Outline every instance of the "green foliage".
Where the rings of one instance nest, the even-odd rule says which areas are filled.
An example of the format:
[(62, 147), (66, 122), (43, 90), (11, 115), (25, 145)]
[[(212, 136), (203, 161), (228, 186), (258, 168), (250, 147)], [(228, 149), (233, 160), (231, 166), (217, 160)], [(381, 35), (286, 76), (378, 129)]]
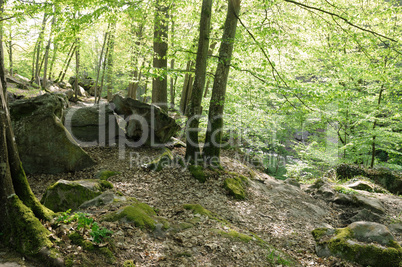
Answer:
[(351, 195), (358, 194), (354, 189), (348, 188), (340, 185), (336, 185), (334, 188), (334, 190), (340, 193), (347, 194), (347, 195)]
[(103, 242), (113, 234), (113, 231), (106, 229), (108, 228), (100, 227), (95, 221), (92, 225), (90, 234), (93, 238), (93, 240), (95, 243), (99, 243)]

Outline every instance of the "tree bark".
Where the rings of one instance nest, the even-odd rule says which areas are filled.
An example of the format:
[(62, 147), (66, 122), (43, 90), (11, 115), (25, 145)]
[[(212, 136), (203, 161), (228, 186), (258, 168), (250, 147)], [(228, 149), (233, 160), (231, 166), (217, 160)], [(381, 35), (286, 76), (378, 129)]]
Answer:
[(168, 42), (167, 44), (168, 36), (168, 26), (167, 22), (168, 14), (168, 8), (164, 2), (160, 0), (156, 0), (156, 6), (154, 28), (154, 35), (153, 48), (154, 52), (153, 65), (154, 69), (157, 73), (157, 77), (153, 78), (152, 87), (152, 103), (159, 105), (161, 109), (167, 112), (168, 111), (167, 98), (167, 56)]
[(53, 16), (51, 24), (51, 28), (47, 45), (45, 50), (44, 61), (44, 65), (43, 80), (42, 85), (45, 90), (46, 90), (47, 82), (47, 74), (48, 60), (50, 47), (52, 40), (53, 30), (55, 22), (55, 16)]
[(44, 33), (46, 25), (47, 15), (47, 13), (44, 13), (44, 15), (42, 23), (42, 27), (38, 37), (37, 45), (36, 50), (36, 58), (34, 75), (33, 80), (38, 84), (40, 83), (39, 79), (40, 73), (40, 59), (39, 61), (40, 56), (41, 44), (43, 40)]
[(109, 35), (108, 49), (107, 64), (108, 62), (107, 69), (106, 77), (107, 91), (107, 99), (109, 102), (112, 98), (113, 78), (113, 62), (114, 52), (115, 34), (116, 24), (115, 22), (111, 24), (110, 37)]
[(192, 68), (193, 64), (193, 63), (190, 59), (187, 63), (186, 69), (186, 73), (184, 79), (183, 87), (182, 92), (180, 103), (180, 110), (182, 114), (186, 114), (186, 112), (188, 101), (190, 97), (189, 94), (192, 77), (192, 75), (190, 72)]
[(228, 0), (228, 8), (221, 45), (219, 52), (219, 60), (215, 74), (208, 117), (208, 127), (206, 133), (206, 138), (203, 153), (204, 160), (207, 164), (215, 166), (220, 166), (220, 153), (223, 125), (223, 115), (227, 82), (232, 54), (233, 50), (237, 25), (237, 17), (239, 13), (241, 0)]
[[(170, 83), (170, 108), (172, 108), (173, 109), (175, 105), (175, 96), (174, 79), (172, 75), (171, 74)], [(175, 31), (173, 16), (171, 16), (172, 21), (171, 28), (171, 49), (173, 49), (174, 45), (174, 29)], [(176, 59), (172, 58), (170, 64), (170, 69), (174, 69), (175, 60)]]
[(212, 6), (212, 0), (203, 0), (200, 23), (200, 31), (195, 71), (194, 85), (192, 89), (191, 96), (188, 107), (188, 117), (186, 133), (186, 159), (193, 163), (200, 154), (200, 150), (198, 140), (198, 135), (199, 117), (201, 114), (201, 106), (203, 91), (205, 84), (206, 73), (208, 53), (209, 45), (210, 25)]
[(80, 48), (80, 39), (78, 38), (76, 38), (76, 47), (75, 51), (76, 59), (76, 76), (74, 88), (75, 88), (75, 97), (77, 100), (78, 96), (79, 84), (78, 84), (79, 79), (79, 75), (80, 59), (80, 52), (79, 54)]
[(62, 70), (61, 70), (57, 79), (56, 78), (56, 82), (61, 82), (63, 81), (67, 70), (71, 60), (76, 48), (75, 44), (74, 42), (71, 46), (66, 58), (65, 63)]
[(98, 85), (99, 77), (102, 66), (102, 62), (104, 50), (107, 42), (109, 31), (110, 23), (108, 29), (105, 33), (104, 36), (104, 38), (101, 51), (99, 58), (98, 68), (96, 80), (94, 87), (95, 85), (95, 104), (97, 103)]
[[(374, 166), (375, 161), (376, 147), (376, 135), (374, 134), (372, 138), (372, 151), (370, 167), (373, 168)], [(381, 104), (382, 96), (384, 89), (384, 85), (382, 85), (380, 89), (377, 105), (377, 112), (379, 109)], [(373, 132), (375, 131), (377, 124), (377, 118), (375, 118), (373, 125)]]

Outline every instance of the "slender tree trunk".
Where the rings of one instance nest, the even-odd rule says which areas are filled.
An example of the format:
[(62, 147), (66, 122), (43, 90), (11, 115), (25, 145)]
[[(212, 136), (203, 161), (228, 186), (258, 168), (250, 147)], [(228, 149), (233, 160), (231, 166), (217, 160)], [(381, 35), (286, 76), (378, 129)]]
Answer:
[(12, 33), (10, 29), (9, 39), (10, 37), (9, 44), (9, 68), (10, 76), (13, 76), (14, 75), (13, 70), (13, 50), (12, 46), (13, 48), (12, 37)]
[(234, 45), (234, 41), (237, 25), (237, 17), (239, 13), (241, 0), (228, 0), (228, 8), (221, 45), (219, 52), (219, 61), (217, 67), (213, 86), (208, 118), (208, 126), (206, 134), (206, 139), (203, 152), (204, 159), (206, 163), (215, 166), (220, 165), (220, 150), (223, 127), (223, 115), (227, 82), (232, 54)]
[(200, 25), (200, 31), (198, 47), (195, 70), (194, 86), (193, 86), (188, 108), (188, 117), (186, 135), (186, 159), (193, 161), (200, 155), (200, 150), (198, 140), (198, 135), (199, 117), (201, 114), (201, 105), (206, 75), (207, 61), (209, 45), (210, 25), (212, 6), (212, 0), (203, 0), (202, 7)]
[[(210, 48), (208, 52), (208, 57), (212, 56), (214, 50), (217, 44), (217, 42), (213, 42), (210, 44)], [(207, 77), (207, 83), (205, 87), (204, 96), (204, 98), (207, 97), (210, 81), (209, 77), (208, 79)]]
[(54, 46), (53, 53), (51, 63), (50, 62), (49, 74), (48, 79), (53, 80), (52, 77), (54, 78), (53, 74), (53, 70), (54, 64), (56, 60), (56, 58), (58, 47), (58, 43), (56, 42), (55, 41)]
[(192, 69), (193, 63), (190, 59), (187, 63), (186, 69), (186, 73), (184, 79), (183, 87), (182, 92), (180, 103), (180, 110), (182, 114), (186, 114), (186, 112), (188, 101), (190, 97), (190, 86), (192, 83), (192, 74), (190, 73)]
[[(373, 168), (374, 166), (375, 161), (376, 147), (376, 135), (374, 134), (372, 138), (372, 151), (370, 167)], [(384, 90), (384, 85), (382, 85), (380, 89), (377, 105), (377, 112), (379, 109), (381, 104), (382, 94)], [(373, 132), (375, 131), (377, 124), (377, 119), (374, 120), (373, 128)], [(375, 115), (378, 116), (378, 115), (379, 114)]]
[[(175, 105), (175, 93), (174, 82), (174, 78), (171, 74), (170, 83), (170, 108), (172, 108), (173, 109)], [(174, 25), (173, 14), (171, 17), (172, 21), (171, 28), (171, 49), (173, 49), (174, 45), (174, 34), (175, 29)], [(172, 69), (173, 71), (174, 67), (175, 59), (173, 58), (172, 57), (170, 64), (170, 69)]]
[(64, 76), (67, 70), (71, 60), (73, 54), (75, 50), (75, 43), (73, 43), (67, 55), (65, 62), (64, 62), (62, 70), (60, 72), (58, 78), (54, 81), (57, 82), (62, 82), (64, 78)]
[(144, 61), (143, 60), (140, 67), (138, 66), (140, 54), (138, 51), (138, 49), (141, 45), (143, 37), (143, 31), (144, 25), (142, 22), (139, 26), (137, 30), (133, 22), (132, 27), (132, 35), (136, 37), (137, 41), (135, 43), (135, 47), (133, 44), (131, 53), (132, 53), (131, 61), (132, 73), (132, 79), (133, 79), (129, 84), (128, 93), (128, 97), (135, 99), (137, 98), (137, 90), (140, 82), (141, 76), (141, 70), (144, 63)]
[(46, 25), (47, 17), (47, 13), (44, 13), (44, 15), (42, 23), (42, 27), (38, 37), (38, 44), (36, 52), (36, 58), (34, 79), (37, 84), (40, 84), (40, 79), (39, 81), (40, 73), (40, 52), (42, 44), (42, 42), (44, 38), (44, 33)]
[(96, 81), (94, 87), (95, 85), (95, 104), (97, 103), (98, 85), (99, 77), (102, 66), (102, 62), (104, 50), (107, 42), (109, 31), (110, 24), (109, 23), (108, 29), (105, 33), (101, 51), (99, 58), (98, 68)]
[(107, 92), (107, 98), (109, 102), (112, 98), (113, 80), (113, 62), (114, 52), (115, 34), (116, 24), (114, 21), (111, 26), (111, 33), (109, 39), (108, 46), (108, 50), (109, 52), (107, 57), (108, 59), (107, 63), (108, 63), (106, 76)]
[[(99, 104), (102, 94), (103, 87), (104, 81), (104, 77), (106, 72), (107, 60), (108, 60), (107, 55), (109, 54), (108, 49), (109, 51), (109, 47), (107, 44), (106, 49), (106, 51), (104, 61), (102, 74), (101, 79), (101, 83), (100, 87), (99, 94), (97, 102)], [(110, 38), (110, 34), (107, 36), (109, 36), (108, 39)]]
[(156, 3), (155, 19), (154, 28), (154, 36), (153, 47), (154, 51), (153, 66), (155, 70), (158, 74), (158, 77), (153, 79), (152, 86), (152, 103), (158, 104), (161, 108), (163, 110), (167, 112), (168, 111), (167, 100), (167, 53), (168, 45), (167, 41), (168, 37), (168, 25), (167, 21), (168, 15), (168, 8), (165, 3), (161, 0), (157, 0)]
[(75, 88), (75, 98), (78, 99), (79, 83), (79, 76), (80, 58), (80, 52), (79, 54), (80, 48), (80, 39), (78, 38), (76, 38), (76, 48), (75, 52), (76, 58), (76, 76), (74, 88)]
[(50, 47), (52, 40), (53, 30), (55, 22), (55, 16), (53, 16), (51, 24), (51, 30), (49, 36), (48, 42), (45, 50), (44, 61), (44, 66), (43, 81), (42, 85), (45, 90), (46, 90), (47, 82), (47, 70), (49, 53)]

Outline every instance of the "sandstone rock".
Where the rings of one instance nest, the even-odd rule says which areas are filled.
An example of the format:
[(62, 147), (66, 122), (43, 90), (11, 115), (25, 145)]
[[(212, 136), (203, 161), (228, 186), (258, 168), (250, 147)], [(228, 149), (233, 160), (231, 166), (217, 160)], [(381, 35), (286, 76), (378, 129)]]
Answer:
[(66, 110), (66, 117), (64, 124), (67, 129), (78, 143), (83, 142), (97, 142), (97, 144), (110, 144), (115, 143), (115, 138), (119, 133), (119, 128), (113, 112), (108, 105), (102, 104), (98, 105), (78, 108), (71, 108)]
[(81, 204), (78, 209), (82, 210), (94, 206), (98, 207), (99, 206), (108, 204), (112, 203), (116, 201), (126, 201), (126, 197), (122, 196), (119, 196), (113, 193), (114, 192), (107, 191), (96, 197)]
[(53, 211), (58, 212), (65, 211), (69, 209), (76, 210), (81, 204), (98, 196), (104, 191), (113, 187), (112, 183), (102, 180), (91, 179), (87, 180), (69, 181), (64, 180), (60, 180), (48, 188), (45, 192), (40, 202)]
[(114, 106), (114, 110), (118, 115), (123, 115), (128, 122), (126, 128), (126, 135), (133, 140), (146, 144), (154, 145), (158, 143), (163, 144), (169, 141), (174, 134), (180, 129), (180, 126), (176, 123), (174, 119), (170, 117), (158, 107), (154, 105), (149, 105), (133, 99), (131, 98), (124, 98), (119, 95), (114, 95), (112, 101)]
[(379, 222), (381, 220), (381, 216), (378, 214), (371, 211), (367, 209), (362, 209), (364, 210), (360, 210), (357, 214), (350, 218), (351, 223), (352, 222), (363, 221), (375, 222)]
[(67, 104), (64, 98), (58, 95), (46, 94), (34, 98), (21, 100), (10, 103), (10, 111), (13, 129), (15, 134), (17, 144), (24, 170), (28, 173), (55, 173), (81, 170), (94, 165), (95, 163), (86, 152), (82, 150), (72, 138), (61, 122), (63, 115), (63, 110)]
[(388, 228), (381, 224), (370, 222), (355, 222), (344, 228), (332, 229), (334, 228), (321, 228), (315, 229), (312, 233), (316, 242), (316, 252), (319, 257), (324, 257), (333, 256), (338, 257), (367, 266), (390, 267), (397, 266), (401, 266), (402, 262), (402, 248), (394, 239)]

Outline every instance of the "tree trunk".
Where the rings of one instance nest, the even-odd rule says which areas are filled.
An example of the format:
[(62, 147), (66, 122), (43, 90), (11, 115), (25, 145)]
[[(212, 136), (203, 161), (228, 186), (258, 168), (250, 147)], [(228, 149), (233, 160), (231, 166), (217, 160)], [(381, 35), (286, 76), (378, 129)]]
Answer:
[(40, 59), (39, 61), (40, 55), (41, 45), (44, 37), (44, 33), (46, 25), (47, 15), (45, 12), (44, 15), (42, 23), (42, 27), (38, 37), (38, 41), (37, 42), (38, 44), (36, 48), (36, 58), (34, 76), (34, 81), (38, 84), (40, 83), (39, 79), (40, 73)]
[(74, 88), (75, 88), (75, 97), (77, 100), (78, 96), (79, 84), (78, 84), (79, 79), (79, 75), (80, 59), (79, 55), (80, 56), (79, 52), (80, 48), (80, 39), (78, 38), (76, 38), (76, 47), (75, 51), (76, 59), (76, 76)]
[(199, 117), (201, 114), (201, 106), (203, 91), (205, 84), (206, 73), (209, 44), (210, 25), (212, 6), (212, 0), (203, 0), (200, 24), (200, 31), (198, 47), (195, 70), (194, 86), (193, 86), (187, 112), (188, 119), (186, 133), (186, 159), (193, 163), (200, 154), (200, 150), (198, 140), (198, 135)]
[(116, 22), (112, 23), (111, 28), (108, 45), (108, 50), (107, 63), (108, 63), (106, 76), (107, 92), (107, 99), (109, 102), (112, 98), (113, 78), (113, 61), (114, 51), (115, 35), (114, 35), (116, 27)]
[(72, 46), (71, 46), (66, 58), (65, 63), (63, 66), (63, 68), (60, 72), (58, 78), (57, 77), (56, 82), (61, 82), (63, 81), (67, 70), (71, 60), (76, 48), (75, 43), (73, 43)]
[(186, 69), (186, 73), (184, 79), (183, 87), (182, 92), (180, 104), (180, 110), (182, 114), (186, 114), (186, 110), (189, 98), (190, 98), (189, 93), (191, 83), (192, 79), (192, 74), (189, 72), (193, 69), (192, 68), (193, 63), (190, 59), (187, 63)]
[[(60, 266), (64, 263), (56, 258), (57, 251), (51, 248), (52, 244), (48, 237), (50, 233), (41, 223), (39, 219), (49, 220), (55, 214), (43, 206), (42, 206), (33, 194), (30, 188), (20, 161), (16, 144), (12, 129), (7, 102), (5, 97), (7, 88), (3, 85), (5, 81), (4, 60), (3, 47), (0, 40), (0, 148), (0, 187), (0, 213), (2, 217), (0, 221), (0, 231), (2, 234), (2, 240), (9, 246), (28, 256), (38, 256), (44, 260), (44, 265), (56, 266)], [(3, 0), (0, 1), (1, 16), (2, 14)], [(54, 253), (49, 253), (51, 249)]]
[[(217, 44), (218, 43), (214, 41), (214, 42), (211, 43), (210, 46), (208, 53), (208, 57), (212, 56), (214, 50)], [(208, 79), (207, 77), (207, 83), (205, 87), (204, 96), (204, 98), (207, 97), (210, 81), (209, 77)]]
[[(95, 102), (99, 104), (102, 94), (103, 86), (104, 82), (104, 78), (106, 70), (107, 62), (108, 58), (107, 58), (109, 46), (106, 46), (106, 49), (104, 61), (102, 74), (101, 79), (100, 89), (99, 91), (98, 100)], [(108, 38), (110, 38), (110, 32), (108, 35)]]
[(135, 99), (137, 99), (137, 91), (141, 78), (141, 70), (144, 63), (144, 61), (142, 61), (140, 68), (138, 65), (139, 62), (138, 59), (140, 57), (140, 53), (138, 51), (138, 47), (140, 47), (142, 38), (143, 38), (143, 31), (144, 25), (142, 22), (140, 25), (136, 30), (133, 22), (132, 27), (132, 33), (137, 39), (136, 43), (135, 41), (135, 46), (132, 46), (132, 55), (131, 59), (132, 75), (132, 81), (130, 81), (128, 89), (128, 97)]
[(46, 90), (47, 82), (47, 70), (49, 53), (50, 47), (52, 40), (53, 30), (55, 22), (55, 16), (53, 16), (51, 24), (51, 28), (47, 45), (45, 50), (44, 61), (44, 65), (43, 80), (42, 85), (45, 90)]
[(107, 42), (109, 32), (110, 24), (109, 25), (108, 29), (105, 33), (100, 56), (99, 57), (98, 69), (97, 74), (96, 81), (94, 87), (95, 85), (95, 104), (97, 103), (98, 85), (99, 77), (102, 66), (102, 62), (104, 50), (105, 47)]
[(221, 45), (219, 52), (219, 60), (215, 74), (208, 117), (208, 125), (203, 153), (204, 159), (207, 164), (218, 166), (220, 165), (220, 151), (223, 126), (223, 115), (227, 82), (230, 67), (230, 63), (234, 45), (234, 41), (237, 25), (237, 17), (239, 13), (241, 0), (228, 0), (228, 8)]
[(10, 38), (9, 43), (9, 68), (10, 76), (13, 76), (13, 50), (12, 46), (13, 48), (12, 37), (12, 33), (10, 29), (10, 33), (9, 38)]
[(157, 73), (158, 78), (153, 78), (152, 87), (152, 102), (160, 106), (162, 110), (168, 112), (167, 99), (167, 53), (168, 45), (167, 41), (168, 37), (168, 25), (167, 21), (168, 15), (168, 7), (164, 4), (162, 0), (157, 0), (156, 3), (155, 19), (154, 28), (154, 35), (153, 48), (154, 52), (153, 65), (154, 69)]
[[(376, 145), (376, 135), (374, 134), (372, 138), (372, 151), (370, 167), (373, 168), (374, 166), (375, 161)], [(381, 104), (382, 94), (384, 90), (384, 85), (382, 85), (380, 90), (377, 105), (377, 112), (379, 109)], [(374, 120), (373, 128), (373, 132), (375, 131), (377, 124), (377, 119)], [(378, 117), (378, 114), (377, 115)]]
[[(170, 82), (170, 108), (172, 108), (173, 109), (175, 105), (175, 92), (174, 83), (174, 79), (171, 75)], [(174, 32), (175, 28), (174, 27), (174, 23), (173, 16), (171, 16), (172, 21), (171, 30), (171, 49), (173, 49), (174, 45)], [(172, 57), (170, 64), (170, 69), (172, 69), (173, 71), (174, 67), (175, 59), (173, 58)]]
[(58, 43), (56, 42), (55, 41), (54, 46), (53, 53), (51, 63), (50, 62), (49, 74), (48, 78), (51, 80), (53, 80), (52, 77), (54, 77), (53, 74), (53, 70), (54, 64), (56, 60), (56, 58), (58, 47)]

